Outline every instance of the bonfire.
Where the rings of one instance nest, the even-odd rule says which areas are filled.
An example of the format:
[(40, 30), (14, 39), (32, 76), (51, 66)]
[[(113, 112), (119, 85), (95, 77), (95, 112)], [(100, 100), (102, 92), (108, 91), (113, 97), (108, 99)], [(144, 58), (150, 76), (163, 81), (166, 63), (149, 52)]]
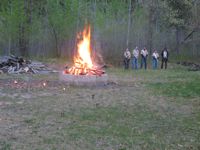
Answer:
[(92, 58), (91, 38), (91, 30), (90, 25), (87, 25), (82, 32), (77, 35), (77, 49), (76, 54), (73, 59), (73, 66), (69, 68), (66, 68), (66, 70), (64, 70), (64, 74), (79, 75), (93, 75), (100, 76), (104, 74), (105, 72), (102, 68), (101, 66), (95, 64)]

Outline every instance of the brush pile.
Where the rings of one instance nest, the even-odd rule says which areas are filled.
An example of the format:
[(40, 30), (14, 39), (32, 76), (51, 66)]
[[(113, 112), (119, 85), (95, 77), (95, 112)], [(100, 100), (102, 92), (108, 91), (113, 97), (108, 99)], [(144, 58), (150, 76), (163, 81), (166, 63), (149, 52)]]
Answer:
[(36, 61), (27, 60), (21, 57), (13, 56), (15, 55), (12, 55), (8, 56), (0, 57), (0, 75), (1, 73), (16, 74), (21, 74), (25, 73), (36, 74), (46, 74), (56, 72), (56, 71), (48, 67), (44, 64), (40, 62)]
[(184, 61), (185, 62), (178, 62), (176, 63), (187, 67), (188, 67), (188, 71), (200, 71), (200, 64), (197, 64), (192, 62), (188, 62)]

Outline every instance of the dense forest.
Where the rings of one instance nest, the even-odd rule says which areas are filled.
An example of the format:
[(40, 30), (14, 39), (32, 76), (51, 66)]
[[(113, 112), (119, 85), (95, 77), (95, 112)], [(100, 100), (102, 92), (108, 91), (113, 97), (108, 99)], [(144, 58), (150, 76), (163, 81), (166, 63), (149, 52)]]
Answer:
[(145, 45), (150, 52), (154, 49), (161, 50), (166, 46), (170, 52), (177, 56), (182, 55), (196, 56), (200, 54), (200, 0), (0, 0), (0, 54), (5, 55), (14, 54), (29, 57), (64, 57), (70, 59), (76, 46), (76, 34), (83, 29), (85, 24), (91, 24), (92, 32), (92, 46), (94, 51), (99, 51), (107, 61), (117, 62), (122, 56), (123, 51), (128, 46), (131, 50), (137, 45), (141, 50)]

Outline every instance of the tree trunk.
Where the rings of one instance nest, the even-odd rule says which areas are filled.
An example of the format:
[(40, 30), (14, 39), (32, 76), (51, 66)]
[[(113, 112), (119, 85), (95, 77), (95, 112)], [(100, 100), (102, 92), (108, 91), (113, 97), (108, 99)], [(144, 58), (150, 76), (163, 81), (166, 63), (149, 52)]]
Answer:
[[(79, 20), (80, 16), (80, 7), (81, 3), (82, 2), (78, 1), (77, 14), (76, 27), (76, 33), (78, 33), (79, 24), (80, 24)], [(75, 36), (74, 40), (74, 44), (72, 52), (72, 56), (76, 55), (77, 43), (77, 37)]]
[(148, 35), (148, 46), (150, 54), (152, 53), (152, 46), (153, 44), (152, 43), (153, 39), (153, 35), (152, 22), (149, 22)]
[(28, 19), (28, 23), (30, 23), (31, 25), (32, 21), (32, 15), (33, 7), (32, 9), (33, 5), (32, 0), (29, 0), (29, 5), (28, 9), (29, 7), (28, 12), (29, 10)]
[(153, 1), (151, 1), (151, 3), (149, 5), (149, 13), (148, 20), (149, 18), (148, 22), (149, 20), (148, 33), (147, 39), (148, 37), (147, 41), (150, 54), (152, 53), (153, 38), (153, 30), (154, 20), (155, 22), (154, 16), (155, 10)]
[(60, 50), (58, 44), (58, 40), (56, 31), (54, 27), (52, 25), (52, 29), (55, 40), (56, 52), (56, 56), (59, 57), (60, 57)]
[(194, 35), (192, 35), (192, 56), (195, 56), (195, 48)]
[(24, 11), (25, 19), (23, 20), (22, 21), (20, 25), (19, 26), (19, 44), (20, 52), (22, 56), (27, 56), (28, 58), (29, 51), (28, 53), (29, 45), (29, 38), (28, 27), (29, 29), (32, 21), (32, 0), (26, 1), (28, 0), (24, 0)]
[(129, 8), (128, 19), (128, 23), (127, 36), (127, 40), (126, 45), (127, 43), (127, 49), (129, 46), (129, 38), (130, 32), (131, 18), (131, 9), (132, 3), (131, 5), (131, 0), (129, 0)]
[(27, 56), (28, 55), (27, 50), (27, 48), (25, 36), (25, 28), (23, 23), (21, 23), (19, 27), (19, 46), (20, 52), (22, 56)]
[(11, 37), (9, 36), (8, 46), (8, 50), (7, 55), (10, 55), (11, 53)]
[(177, 55), (180, 54), (180, 30), (177, 26), (176, 31), (176, 51)]

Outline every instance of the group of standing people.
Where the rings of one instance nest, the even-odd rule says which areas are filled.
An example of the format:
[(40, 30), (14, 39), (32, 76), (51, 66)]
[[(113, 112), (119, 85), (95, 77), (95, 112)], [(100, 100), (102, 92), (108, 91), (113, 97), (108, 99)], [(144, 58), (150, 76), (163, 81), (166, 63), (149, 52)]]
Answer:
[[(132, 69), (138, 69), (138, 63), (139, 57), (141, 54), (141, 61), (140, 68), (142, 69), (144, 66), (144, 69), (147, 69), (147, 59), (149, 54), (146, 48), (144, 47), (140, 52), (137, 46), (132, 52), (132, 55), (128, 48), (125, 50), (124, 55), (124, 63), (125, 69), (129, 69), (130, 60), (132, 63)], [(165, 69), (167, 69), (167, 65), (169, 54), (168, 50), (166, 49), (168, 48), (164, 48), (161, 53), (162, 62), (161, 64), (161, 68), (162, 70), (164, 65)], [(152, 67), (153, 69), (157, 69), (158, 68), (159, 52), (158, 54), (157, 50), (154, 50), (152, 54)]]

